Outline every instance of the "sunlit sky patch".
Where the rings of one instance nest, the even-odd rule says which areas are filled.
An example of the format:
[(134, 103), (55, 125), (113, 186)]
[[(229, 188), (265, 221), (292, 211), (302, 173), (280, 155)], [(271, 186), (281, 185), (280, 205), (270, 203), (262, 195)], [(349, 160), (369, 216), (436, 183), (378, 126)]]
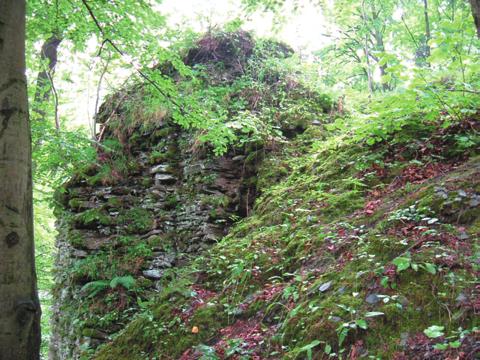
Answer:
[[(288, 43), (298, 51), (307, 52), (313, 51), (322, 47), (329, 42), (327, 24), (319, 7), (313, 5), (309, 0), (303, 0), (298, 10), (294, 11), (292, 1), (287, 1), (279, 16), (272, 13), (257, 13), (244, 19), (244, 29), (253, 31), (260, 36), (274, 36)], [(238, 17), (240, 13), (241, 5), (239, 0), (164, 0), (158, 10), (168, 15), (169, 24), (180, 27), (184, 24), (199, 32), (206, 31), (210, 27), (219, 26)], [(284, 20), (280, 27), (276, 26), (280, 17)]]

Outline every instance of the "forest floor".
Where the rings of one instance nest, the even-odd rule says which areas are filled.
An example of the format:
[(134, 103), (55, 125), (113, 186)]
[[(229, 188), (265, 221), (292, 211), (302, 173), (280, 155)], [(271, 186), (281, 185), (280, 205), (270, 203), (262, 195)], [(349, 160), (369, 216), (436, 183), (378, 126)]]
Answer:
[(446, 128), (434, 124), (405, 127), (393, 135), (390, 141), (371, 145), (346, 141), (345, 137), (331, 134), (321, 126), (312, 126), (303, 134), (269, 153), (260, 171), (257, 186), (261, 194), (251, 214), (235, 226), (227, 237), (189, 264), (172, 272), (160, 295), (111, 342), (100, 348), (94, 359), (273, 359), (282, 358), (321, 359), (325, 358), (452, 359), (474, 359), (480, 351), (479, 313), (480, 309), (479, 259), (480, 209), (480, 161), (477, 144), (465, 148), (456, 139), (478, 133), (480, 129), (478, 119), (469, 119)]

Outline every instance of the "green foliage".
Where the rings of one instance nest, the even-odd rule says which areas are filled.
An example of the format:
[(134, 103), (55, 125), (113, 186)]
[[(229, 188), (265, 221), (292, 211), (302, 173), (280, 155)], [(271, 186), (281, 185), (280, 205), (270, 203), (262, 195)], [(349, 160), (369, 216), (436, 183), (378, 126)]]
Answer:
[(33, 175), (35, 179), (35, 183), (50, 188), (57, 188), (64, 182), (76, 171), (93, 163), (96, 157), (95, 150), (91, 145), (91, 143), (86, 134), (83, 130), (79, 129), (73, 131), (65, 130), (56, 131), (53, 125), (46, 123), (32, 122), (33, 156)]
[[(325, 93), (321, 87), (297, 74), (302, 74), (305, 68), (297, 57), (292, 57), (292, 51), (288, 46), (269, 40), (255, 40), (247, 33), (240, 31), (228, 33), (218, 31), (204, 36), (193, 49), (199, 54), (192, 65), (192, 71), (182, 76), (175, 88), (181, 95), (176, 97), (179, 107), (173, 106), (159, 96), (156, 86), (144, 85), (142, 97), (143, 108), (154, 116), (160, 109), (165, 109), (176, 123), (187, 129), (197, 129), (200, 133), (199, 139), (211, 146), (216, 155), (224, 154), (229, 147), (253, 144), (259, 145), (280, 139), (284, 133), (300, 128), (304, 128), (312, 121), (319, 118), (332, 107), (331, 99)], [(227, 53), (223, 53), (218, 60), (209, 59), (203, 46), (216, 43), (220, 51), (227, 47), (231, 50)], [(158, 74), (151, 74), (158, 79)]]
[(399, 209), (391, 213), (388, 219), (390, 221), (399, 221), (406, 222), (411, 221), (415, 222), (426, 221), (430, 224), (433, 224), (439, 221), (437, 220), (439, 219), (428, 217), (432, 215), (432, 210), (427, 207), (418, 207), (417, 204), (414, 204), (404, 209)]
[(129, 276), (113, 277), (110, 281), (104, 280), (99, 280), (90, 282), (84, 285), (81, 290), (83, 292), (88, 293), (88, 297), (95, 297), (99, 293), (109, 288), (114, 289), (121, 286), (127, 290), (131, 290), (135, 286), (136, 282), (132, 276), (128, 275)]
[(116, 288), (118, 286), (122, 286), (127, 290), (128, 290), (132, 289), (135, 285), (135, 279), (131, 276), (124, 276), (122, 277), (116, 277), (111, 280), (110, 284), (109, 284), (112, 289)]
[(40, 187), (34, 194), (34, 212), (35, 216), (34, 220), (36, 265), (37, 283), (42, 310), (41, 326), (42, 328), (42, 343), (41, 352), (42, 356), (47, 356), (49, 349), (50, 327), (51, 306), (53, 305), (53, 301), (51, 291), (53, 280), (53, 274), (50, 272), (54, 265), (55, 253), (55, 237), (57, 233), (54, 226), (54, 217), (52, 210), (49, 206), (48, 196), (51, 192), (50, 188)]
[(425, 335), (429, 337), (430, 338), (437, 338), (443, 336), (444, 334), (443, 330), (445, 329), (444, 326), (433, 325), (428, 328), (424, 330)]
[(82, 291), (86, 293), (88, 293), (88, 297), (94, 297), (94, 296), (108, 288), (109, 282), (105, 280), (98, 280), (96, 281), (90, 282), (86, 284), (82, 287)]
[[(409, 158), (401, 159), (404, 163), (387, 166), (392, 145), (381, 142), (374, 148), (366, 144), (345, 141), (338, 129), (327, 133), (321, 138), (308, 130), (280, 151), (273, 153), (263, 165), (259, 177), (261, 193), (251, 216), (238, 222), (229, 235), (183, 268), (171, 271), (177, 275), (166, 281), (171, 287), (180, 280), (202, 271), (202, 276), (195, 281), (195, 285), (213, 292), (217, 295), (205, 304), (205, 310), (215, 308), (215, 316), (229, 324), (228, 330), (209, 332), (209, 339), (220, 339), (224, 333), (258, 321), (259, 329), (266, 329), (262, 336), (262, 346), (254, 347), (263, 357), (273, 356), (289, 358), (344, 357), (361, 341), (372, 357), (389, 358), (402, 349), (398, 344), (402, 333), (416, 334), (425, 330), (425, 324), (437, 323), (444, 337), (456, 326), (472, 327), (474, 322), (464, 309), (451, 317), (443, 310), (445, 306), (455, 309), (459, 292), (467, 292), (475, 276), (468, 271), (471, 261), (454, 269), (440, 264), (451, 250), (442, 240), (432, 240), (418, 246), (415, 230), (434, 239), (442, 233), (447, 239), (455, 229), (447, 226), (431, 199), (431, 189), (445, 182), (459, 187), (472, 186), (472, 173), (465, 172), (465, 168), (475, 168), (476, 160), (448, 173), (429, 179), (427, 184), (394, 183), (400, 171), (409, 164)], [(192, 347), (207, 360), (219, 357), (215, 344), (192, 336), (191, 327), (197, 325), (196, 319), (185, 322), (175, 316), (162, 316), (160, 331), (145, 323), (127, 336), (123, 334), (99, 353), (107, 359), (121, 351), (123, 356), (131, 355), (128, 344), (134, 344), (152, 356), (159, 354), (182, 354)], [(190, 309), (188, 289), (171, 296), (169, 301), (158, 300), (160, 314), (168, 313), (172, 301), (180, 301), (175, 306), (181, 309)], [(235, 356), (248, 356), (243, 345), (245, 338), (235, 336), (225, 340), (225, 351)], [(453, 350), (460, 343), (459, 336), (446, 340), (432, 332), (427, 333), (438, 342), (432, 345), (439, 349)], [(373, 214), (365, 213), (365, 203), (369, 203), (372, 190), (378, 190), (381, 201)], [(146, 328), (152, 329), (143, 346), (138, 343), (138, 333)], [(392, 176), (374, 174), (373, 165), (392, 171)], [(402, 226), (415, 233), (402, 236)], [(186, 339), (171, 345), (181, 333)], [(151, 350), (151, 343), (157, 344), (157, 349)], [(378, 347), (379, 338), (385, 346)], [(208, 197), (205, 201), (217, 201)]]
[(94, 255), (75, 261), (72, 268), (67, 269), (74, 280), (90, 281), (105, 280), (109, 281), (114, 278), (121, 282), (118, 283), (127, 289), (129, 276), (138, 273), (146, 258), (152, 255), (152, 250), (147, 244), (140, 242), (140, 243), (129, 246), (125, 252), (118, 254), (110, 249), (100, 251)]
[(392, 262), (397, 267), (397, 271), (400, 272), (405, 270), (409, 268), (411, 264), (411, 260), (410, 257), (397, 257), (399, 258), (395, 258)]
[(318, 340), (315, 340), (310, 343), (306, 345), (299, 349), (299, 353), (306, 352), (306, 355), (308, 360), (313, 360), (312, 349), (322, 343)]
[(153, 219), (152, 214), (148, 210), (141, 208), (133, 208), (126, 210), (122, 211), (118, 218), (118, 223), (124, 225), (127, 232), (131, 234), (145, 233), (152, 229), (153, 223)]
[(90, 209), (83, 212), (79, 214), (75, 217), (75, 221), (86, 226), (97, 225), (97, 224), (107, 226), (112, 224), (112, 218), (105, 211), (93, 208), (95, 209)]

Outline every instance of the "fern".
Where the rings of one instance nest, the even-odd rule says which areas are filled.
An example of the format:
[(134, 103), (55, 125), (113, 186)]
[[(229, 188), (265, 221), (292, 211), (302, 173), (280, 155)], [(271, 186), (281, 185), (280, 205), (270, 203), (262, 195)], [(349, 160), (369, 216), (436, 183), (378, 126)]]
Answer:
[(110, 281), (106, 280), (99, 280), (90, 282), (84, 285), (81, 290), (83, 292), (88, 293), (88, 297), (91, 298), (95, 296), (99, 293), (105, 290), (109, 287), (112, 289), (118, 288), (116, 287), (121, 286), (127, 290), (131, 290), (135, 286), (136, 282), (132, 276), (128, 275), (129, 276), (115, 277)]
[(85, 284), (80, 291), (88, 293), (88, 297), (91, 298), (95, 296), (99, 293), (103, 291), (108, 287), (109, 283), (108, 281), (104, 280), (99, 280), (91, 282)]
[(124, 287), (126, 290), (130, 290), (134, 287), (136, 282), (134, 278), (132, 276), (128, 275), (128, 276), (117, 277), (113, 278), (110, 282), (110, 288), (114, 289), (120, 285)]

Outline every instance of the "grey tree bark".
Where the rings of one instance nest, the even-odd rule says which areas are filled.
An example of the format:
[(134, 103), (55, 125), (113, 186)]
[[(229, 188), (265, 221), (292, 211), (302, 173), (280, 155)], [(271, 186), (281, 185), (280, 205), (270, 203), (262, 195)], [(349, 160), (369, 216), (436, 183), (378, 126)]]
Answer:
[(40, 332), (40, 307), (37, 293), (34, 260), (31, 165), (31, 146), (25, 73), (25, 0), (0, 0), (0, 360), (39, 360)]
[[(41, 49), (40, 57), (42, 64), (45, 68), (38, 73), (36, 85), (36, 90), (32, 109), (38, 116), (39, 120), (44, 121), (46, 114), (44, 108), (45, 104), (49, 101), (51, 93), (53, 89), (53, 76), (57, 62), (58, 48), (62, 40), (61, 38), (56, 35), (52, 35), (49, 39), (46, 40)], [(58, 129), (58, 121), (56, 116), (56, 125)]]
[(472, 10), (472, 15), (473, 15), (477, 33), (477, 36), (480, 40), (480, 0), (470, 0), (470, 2)]

